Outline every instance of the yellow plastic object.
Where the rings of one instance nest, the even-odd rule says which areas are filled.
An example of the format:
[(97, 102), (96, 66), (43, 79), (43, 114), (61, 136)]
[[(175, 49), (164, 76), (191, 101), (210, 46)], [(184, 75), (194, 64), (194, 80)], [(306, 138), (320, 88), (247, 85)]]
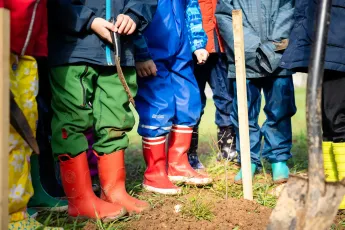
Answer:
[(323, 152), (324, 166), (326, 181), (330, 182), (334, 182), (338, 181), (338, 178), (337, 167), (332, 149), (332, 142), (323, 142), (322, 144)]
[[(333, 152), (335, 157), (335, 161), (337, 166), (338, 175), (338, 179), (341, 180), (344, 178), (345, 178), (345, 143), (333, 143)], [(339, 207), (339, 209), (345, 209), (345, 196)]]

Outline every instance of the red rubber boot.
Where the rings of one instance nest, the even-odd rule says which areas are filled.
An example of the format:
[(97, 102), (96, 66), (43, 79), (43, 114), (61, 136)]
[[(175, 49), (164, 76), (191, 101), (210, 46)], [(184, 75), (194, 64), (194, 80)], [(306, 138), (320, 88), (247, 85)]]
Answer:
[(125, 207), (129, 213), (133, 212), (138, 213), (150, 209), (149, 203), (142, 201), (130, 196), (127, 192), (125, 186), (126, 172), (125, 168), (124, 155), (124, 150), (120, 150), (110, 154), (105, 154), (101, 156), (94, 152), (98, 159), (98, 167), (100, 183), (102, 191), (101, 195), (101, 199), (113, 203), (117, 203)]
[(169, 195), (175, 195), (181, 193), (182, 190), (171, 182), (168, 177), (166, 167), (166, 160), (165, 145), (166, 139), (163, 135), (163, 137), (151, 138), (143, 138), (143, 153), (147, 168), (144, 174), (143, 188), (149, 191)]
[(168, 160), (168, 174), (170, 181), (175, 182), (182, 182), (195, 185), (204, 185), (212, 183), (212, 179), (206, 175), (203, 175), (195, 171), (190, 165), (188, 159), (187, 153), (190, 146), (193, 129), (192, 127), (175, 125), (172, 129), (170, 135), (169, 143)]
[(83, 217), (95, 219), (101, 219), (105, 222), (113, 221), (123, 216), (127, 213), (126, 209), (122, 206), (118, 204), (112, 204), (98, 198), (93, 192), (88, 164), (86, 154), (85, 152), (73, 158), (68, 155), (59, 155), (61, 178), (65, 193), (68, 199), (68, 214), (73, 217)]

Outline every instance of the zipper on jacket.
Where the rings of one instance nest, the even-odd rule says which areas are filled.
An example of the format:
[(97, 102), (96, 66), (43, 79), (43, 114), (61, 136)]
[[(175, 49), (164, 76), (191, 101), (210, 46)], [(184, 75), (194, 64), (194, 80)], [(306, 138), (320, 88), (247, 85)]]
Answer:
[[(106, 44), (106, 60), (108, 65), (113, 65), (111, 54), (110, 44)], [(112, 8), (111, 0), (106, 0), (106, 20), (109, 21), (111, 17), (111, 6)]]
[(88, 71), (88, 66), (86, 66), (83, 72), (80, 77), (80, 84), (82, 88), (83, 101), (82, 106), (85, 107), (87, 103), (86, 98), (86, 91), (85, 87), (83, 83), (83, 79), (86, 75)]
[(25, 55), (26, 50), (29, 44), (32, 33), (33, 28), (36, 16), (36, 13), (38, 5), (40, 1), (41, 0), (37, 0), (35, 3), (31, 19), (28, 32), (21, 52), (21, 56)]

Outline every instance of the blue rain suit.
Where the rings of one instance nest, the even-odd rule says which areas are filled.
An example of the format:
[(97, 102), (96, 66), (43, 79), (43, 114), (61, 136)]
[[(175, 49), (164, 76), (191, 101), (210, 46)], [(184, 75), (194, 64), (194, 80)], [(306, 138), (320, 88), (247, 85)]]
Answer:
[[(288, 38), (293, 24), (294, 0), (220, 0), (216, 12), (216, 16), (221, 34), (227, 49), (228, 65), (228, 77), (235, 78), (234, 43), (232, 27), (232, 10), (237, 9), (242, 9), (244, 16), (243, 18), (247, 82), (247, 93), (249, 125), (251, 157), (252, 162), (261, 167), (260, 154), (260, 150), (262, 137), (264, 137), (264, 146), (261, 155), (271, 163), (285, 161), (291, 158), (292, 137), (291, 118), (296, 112), (294, 93), (294, 88), (292, 80), (292, 72), (279, 67), (282, 55), (282, 51), (275, 51), (275, 46), (273, 42), (279, 42), (283, 39)], [(235, 93), (231, 118), (237, 133), (237, 151), (240, 152), (237, 94)], [(266, 120), (261, 129), (258, 123), (259, 114), (261, 109), (261, 91), (263, 91), (266, 103), (264, 109), (266, 116)], [(235, 79), (232, 79), (232, 84), (236, 93), (236, 84)]]
[(159, 0), (157, 10), (153, 20), (145, 31), (143, 36), (138, 38), (136, 42), (136, 61), (144, 61), (152, 59), (156, 65), (157, 69), (157, 77), (138, 78), (138, 93), (135, 99), (140, 119), (138, 130), (139, 135), (147, 137), (155, 137), (165, 135), (170, 131), (172, 125), (182, 125), (191, 127), (196, 125), (200, 117), (201, 109), (201, 105), (199, 88), (193, 73), (193, 64), (192, 53), (197, 49), (204, 48), (207, 42), (207, 38), (205, 33), (202, 28), (202, 23), (199, 5), (197, 0)]

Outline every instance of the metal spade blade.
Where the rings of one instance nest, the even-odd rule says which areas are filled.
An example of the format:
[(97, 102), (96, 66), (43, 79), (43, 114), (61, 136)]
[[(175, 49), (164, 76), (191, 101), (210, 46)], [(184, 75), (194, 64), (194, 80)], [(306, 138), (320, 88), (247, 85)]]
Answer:
[(19, 107), (15, 100), (13, 93), (10, 90), (10, 123), (13, 127), (27, 143), (30, 147), (35, 153), (39, 154), (39, 148), (35, 137), (25, 116), (22, 111)]

